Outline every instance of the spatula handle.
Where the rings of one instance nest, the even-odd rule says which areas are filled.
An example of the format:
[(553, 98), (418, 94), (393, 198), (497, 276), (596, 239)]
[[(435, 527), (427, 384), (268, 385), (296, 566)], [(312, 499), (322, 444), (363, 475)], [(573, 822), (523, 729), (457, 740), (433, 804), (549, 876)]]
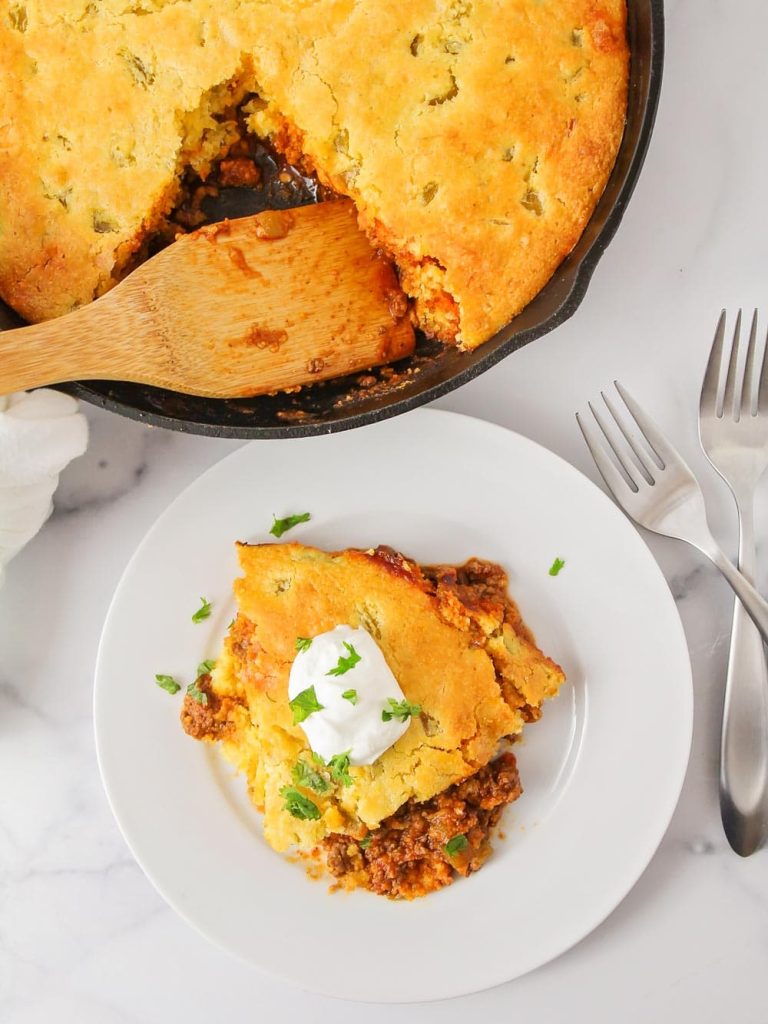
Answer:
[(0, 395), (56, 383), (82, 379), (118, 379), (121, 371), (120, 354), (111, 343), (110, 327), (114, 335), (114, 312), (110, 308), (109, 295), (97, 302), (53, 320), (0, 332)]

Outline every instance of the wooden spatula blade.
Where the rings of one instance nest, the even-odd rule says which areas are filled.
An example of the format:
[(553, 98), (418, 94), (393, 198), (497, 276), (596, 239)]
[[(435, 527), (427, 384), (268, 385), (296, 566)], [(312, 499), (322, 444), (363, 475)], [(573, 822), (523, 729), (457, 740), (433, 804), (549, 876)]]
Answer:
[[(393, 267), (374, 251), (356, 223), (354, 207), (347, 200), (285, 211), (273, 211), (250, 218), (213, 225), (178, 240), (166, 274), (155, 278), (154, 292), (163, 294), (158, 310), (165, 332), (185, 354), (184, 371), (187, 386), (199, 387), (201, 393), (250, 395), (339, 376), (397, 359), (413, 350), (413, 333)], [(201, 290), (201, 282), (211, 280), (211, 287)]]
[[(414, 350), (414, 334), (393, 266), (373, 249), (357, 225), (353, 203), (341, 200), (284, 211), (271, 211), (206, 227), (177, 241), (133, 272), (125, 281), (91, 305), (55, 321), (0, 334), (0, 392), (60, 381), (93, 378), (129, 380), (209, 397), (242, 397), (283, 390), (371, 368), (401, 358)], [(34, 370), (37, 379), (24, 379), (24, 345), (35, 345), (35, 360), (27, 359), (27, 377)]]

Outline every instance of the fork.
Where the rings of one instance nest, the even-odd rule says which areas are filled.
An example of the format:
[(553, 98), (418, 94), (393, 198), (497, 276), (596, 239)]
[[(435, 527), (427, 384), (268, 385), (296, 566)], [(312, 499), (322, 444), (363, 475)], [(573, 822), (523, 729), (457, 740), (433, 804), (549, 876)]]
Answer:
[(768, 643), (768, 604), (745, 577), (729, 561), (712, 536), (707, 522), (703, 496), (699, 485), (689, 467), (651, 419), (617, 380), (614, 385), (643, 440), (633, 433), (605, 393), (600, 393), (615, 426), (610, 427), (590, 402), (589, 407), (600, 434), (577, 413), (576, 418), (590, 452), (608, 488), (619, 505), (638, 524), (653, 532), (687, 542), (708, 557), (725, 577), (759, 630), (764, 640)]
[[(768, 466), (768, 351), (764, 351), (759, 377), (756, 373), (757, 309), (753, 315), (741, 380), (738, 371), (742, 311), (738, 312), (729, 356), (724, 355), (725, 311), (720, 316), (703, 381), (699, 412), (699, 436), (709, 461), (732, 490), (739, 514), (739, 568), (747, 578), (754, 582), (756, 557), (754, 537), (753, 502), (756, 485)], [(723, 826), (730, 845), (739, 854), (746, 857), (759, 849), (768, 834), (768, 671), (762, 640), (738, 601), (734, 607), (721, 736), (720, 777), (720, 803)], [(727, 358), (727, 372), (723, 388), (720, 384), (721, 368)]]

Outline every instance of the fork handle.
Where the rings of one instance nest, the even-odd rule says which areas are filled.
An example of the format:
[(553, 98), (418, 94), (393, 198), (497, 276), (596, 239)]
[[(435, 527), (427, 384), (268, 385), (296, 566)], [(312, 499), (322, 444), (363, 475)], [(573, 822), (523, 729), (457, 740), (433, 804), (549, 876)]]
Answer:
[[(762, 638), (749, 619), (741, 602), (735, 601), (726, 684), (721, 739), (720, 780), (720, 806), (724, 830), (731, 846), (740, 856), (748, 856), (760, 848), (768, 833), (768, 669)], [(744, 501), (738, 501), (740, 530), (739, 551), (739, 569), (751, 582), (754, 578), (756, 561), (752, 499), (750, 494)]]
[(768, 604), (748, 580), (728, 559), (713, 539), (710, 538), (710, 542), (700, 546), (700, 550), (707, 555), (721, 572), (734, 591), (739, 600), (759, 631), (764, 642), (768, 644)]

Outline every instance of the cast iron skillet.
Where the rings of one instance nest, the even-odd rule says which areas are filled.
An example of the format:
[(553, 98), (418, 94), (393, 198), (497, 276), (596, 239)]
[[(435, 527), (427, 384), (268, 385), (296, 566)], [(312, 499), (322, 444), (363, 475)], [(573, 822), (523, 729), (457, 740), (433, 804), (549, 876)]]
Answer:
[[(603, 195), (578, 244), (536, 298), (501, 331), (475, 351), (466, 353), (421, 340), (414, 355), (390, 368), (312, 386), (292, 395), (261, 396), (249, 399), (221, 400), (182, 395), (168, 390), (121, 382), (93, 381), (61, 385), (61, 389), (94, 404), (138, 420), (181, 431), (221, 437), (256, 438), (298, 437), (344, 430), (399, 414), (441, 396), (469, 381), (516, 350), (558, 326), (573, 315), (584, 296), (596, 264), (617, 229), (638, 178), (650, 138), (660, 92), (664, 38), (663, 0), (628, 0), (628, 36), (632, 52), (626, 129), (614, 169)], [(241, 216), (254, 211), (254, 203), (243, 202), (242, 192), (239, 198), (223, 196), (223, 209), (214, 212), (219, 216)], [(18, 325), (19, 319), (0, 301), (0, 328)], [(297, 202), (311, 201), (312, 195), (303, 195)], [(285, 205), (283, 196), (276, 205)]]

